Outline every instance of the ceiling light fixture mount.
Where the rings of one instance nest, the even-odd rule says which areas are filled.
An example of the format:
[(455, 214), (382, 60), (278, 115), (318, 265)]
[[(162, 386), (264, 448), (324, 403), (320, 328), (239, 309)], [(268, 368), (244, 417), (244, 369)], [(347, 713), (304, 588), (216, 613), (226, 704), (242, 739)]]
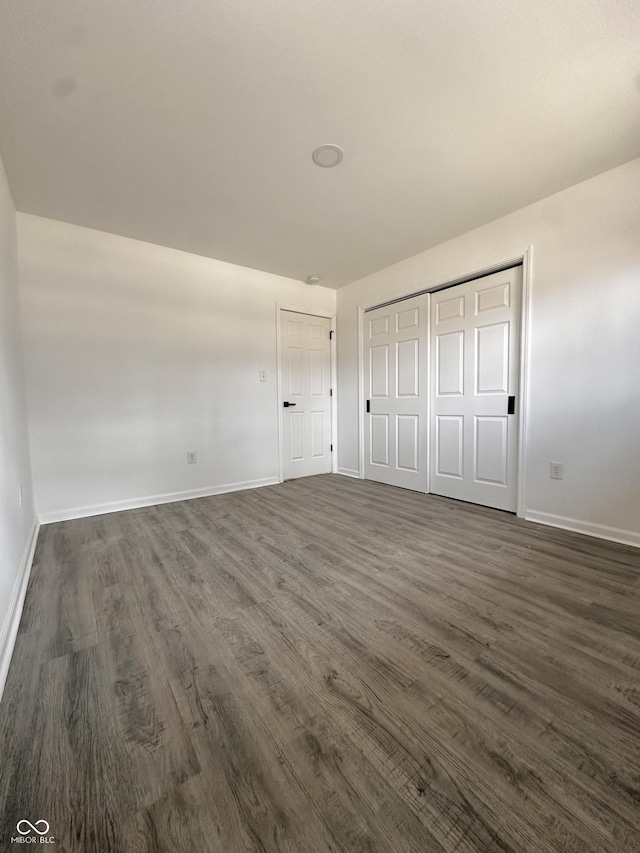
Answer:
[(316, 275), (308, 275), (306, 279), (307, 284), (311, 285), (315, 285), (316, 284), (320, 281), (320, 277)]
[(315, 149), (312, 154), (313, 162), (318, 166), (324, 168), (330, 168), (336, 166), (343, 161), (344, 151), (339, 146), (332, 144), (323, 144)]

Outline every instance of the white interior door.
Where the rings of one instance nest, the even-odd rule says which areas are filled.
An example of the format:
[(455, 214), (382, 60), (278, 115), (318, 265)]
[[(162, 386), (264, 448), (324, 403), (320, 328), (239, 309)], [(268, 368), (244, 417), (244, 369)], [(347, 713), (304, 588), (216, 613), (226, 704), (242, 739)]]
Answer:
[(280, 363), (282, 400), (283, 470), (284, 480), (331, 472), (330, 319), (282, 310), (281, 315), (281, 358)]
[(431, 428), (430, 491), (436, 494), (510, 511), (516, 511), (518, 381), (522, 268), (518, 267), (431, 294)]
[(364, 313), (363, 335), (365, 392), (368, 410), (365, 416), (365, 478), (422, 492), (427, 491), (427, 362), (428, 298), (422, 295)]

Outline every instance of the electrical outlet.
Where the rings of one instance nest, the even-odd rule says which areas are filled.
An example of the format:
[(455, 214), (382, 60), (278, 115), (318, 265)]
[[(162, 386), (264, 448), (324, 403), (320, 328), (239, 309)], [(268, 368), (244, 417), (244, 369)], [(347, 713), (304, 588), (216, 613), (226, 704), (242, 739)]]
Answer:
[(259, 378), (260, 382), (266, 382), (267, 380), (267, 371), (265, 370), (260, 370), (259, 373)]
[(564, 472), (564, 467), (563, 463), (555, 462), (550, 462), (550, 479), (562, 480)]
[(197, 461), (197, 456), (196, 451), (187, 451), (187, 460), (188, 464), (195, 464)]

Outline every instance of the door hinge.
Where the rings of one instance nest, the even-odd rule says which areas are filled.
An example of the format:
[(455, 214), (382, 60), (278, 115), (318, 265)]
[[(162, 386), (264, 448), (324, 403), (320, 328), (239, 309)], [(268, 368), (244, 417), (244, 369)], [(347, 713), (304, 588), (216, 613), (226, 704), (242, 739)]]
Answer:
[(330, 330), (329, 335), (330, 340), (332, 340), (335, 332), (333, 331), (335, 330)]
[(331, 444), (330, 447), (330, 451), (333, 452), (333, 444)]
[(330, 396), (333, 396), (333, 389), (330, 389)]

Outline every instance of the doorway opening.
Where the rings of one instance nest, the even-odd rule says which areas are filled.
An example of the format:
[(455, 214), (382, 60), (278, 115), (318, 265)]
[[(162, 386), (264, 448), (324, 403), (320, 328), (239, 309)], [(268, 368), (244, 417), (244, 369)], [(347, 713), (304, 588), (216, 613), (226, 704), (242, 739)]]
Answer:
[(361, 389), (362, 393), (361, 434), (361, 476), (367, 479), (523, 514), (527, 295), (529, 251), (516, 262), (482, 273), (361, 311)]
[(333, 468), (334, 432), (334, 371), (332, 318), (278, 308), (278, 395), (279, 415), (280, 481), (332, 472)]

